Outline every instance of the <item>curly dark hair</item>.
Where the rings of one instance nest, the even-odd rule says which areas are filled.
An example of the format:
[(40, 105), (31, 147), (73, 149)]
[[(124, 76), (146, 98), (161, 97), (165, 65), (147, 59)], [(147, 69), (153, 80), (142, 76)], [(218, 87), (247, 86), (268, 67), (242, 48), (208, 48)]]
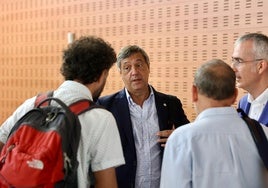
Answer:
[(110, 69), (116, 61), (116, 54), (114, 50), (109, 43), (105, 42), (103, 39), (93, 36), (82, 36), (77, 40), (70, 44), (67, 49), (63, 51), (63, 63), (60, 70), (66, 81), (67, 80), (77, 80), (84, 84), (89, 84), (94, 82), (98, 80), (105, 69)]

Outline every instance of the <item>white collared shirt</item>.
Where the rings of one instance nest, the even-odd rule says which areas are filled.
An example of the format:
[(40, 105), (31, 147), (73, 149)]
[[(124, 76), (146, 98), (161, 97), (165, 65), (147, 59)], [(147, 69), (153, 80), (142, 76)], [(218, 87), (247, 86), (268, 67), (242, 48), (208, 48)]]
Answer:
[(157, 112), (155, 104), (155, 100), (153, 91), (150, 86), (150, 94), (148, 98), (144, 102), (142, 107), (135, 103), (132, 99), (127, 90), (125, 89), (128, 101), (132, 125), (137, 158), (137, 166), (135, 184), (135, 188), (154, 188), (159, 187), (160, 183), (161, 163), (161, 153), (158, 142), (157, 143), (158, 137), (156, 134), (159, 130), (159, 126)]
[(253, 119), (257, 120), (259, 119), (268, 100), (268, 87), (265, 91), (254, 100), (252, 96), (249, 93), (248, 98), (248, 102), (252, 104), (251, 105), (249, 112), (249, 117), (253, 118)]
[[(239, 116), (235, 108), (231, 107), (218, 107), (216, 108), (210, 108), (203, 111), (198, 115), (195, 121), (186, 125), (179, 127), (170, 135), (166, 144), (165, 149), (162, 166), (161, 183), (161, 188), (249, 188), (268, 188), (267, 180), (268, 176), (268, 172), (262, 162), (251, 134), (246, 124)], [(268, 137), (268, 127), (263, 127), (266, 134)]]

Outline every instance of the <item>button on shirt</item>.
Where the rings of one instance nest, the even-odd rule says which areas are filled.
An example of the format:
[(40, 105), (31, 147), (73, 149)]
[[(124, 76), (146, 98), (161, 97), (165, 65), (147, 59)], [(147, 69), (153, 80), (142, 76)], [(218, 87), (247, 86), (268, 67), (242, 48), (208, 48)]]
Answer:
[(249, 117), (250, 117), (256, 120), (260, 120), (259, 119), (266, 104), (268, 100), (268, 87), (263, 93), (254, 100), (252, 96), (249, 93), (248, 98), (248, 102), (252, 104), (251, 105), (249, 113)]
[(148, 98), (144, 102), (142, 107), (133, 102), (133, 100), (126, 89), (126, 93), (129, 105), (130, 114), (133, 130), (134, 139), (135, 143), (137, 158), (137, 166), (135, 184), (135, 188), (154, 188), (159, 187), (160, 183), (161, 163), (161, 153), (158, 142), (157, 143), (158, 138), (156, 134), (159, 130), (159, 126), (157, 112), (156, 110), (154, 94), (152, 88), (150, 88), (150, 94)]

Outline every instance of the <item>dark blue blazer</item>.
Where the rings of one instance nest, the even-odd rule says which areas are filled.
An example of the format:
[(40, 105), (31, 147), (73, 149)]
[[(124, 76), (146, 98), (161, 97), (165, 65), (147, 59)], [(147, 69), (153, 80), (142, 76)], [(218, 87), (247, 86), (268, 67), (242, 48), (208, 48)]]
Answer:
[[(113, 114), (116, 120), (120, 135), (121, 139), (124, 156), (126, 164), (116, 168), (117, 179), (119, 188), (130, 188), (134, 187), (137, 163), (136, 152), (130, 115), (126, 94), (124, 89), (112, 95), (102, 97), (96, 102), (103, 106)], [(154, 93), (159, 124), (159, 129), (162, 130), (172, 129), (172, 125), (174, 124), (176, 128), (182, 125), (189, 123), (189, 121), (186, 116), (183, 109), (180, 101), (177, 97), (165, 94), (158, 92), (153, 89)], [(163, 155), (163, 148), (159, 146), (161, 149)]]
[[(238, 108), (239, 108), (243, 109), (246, 114), (248, 115), (250, 109), (251, 103), (248, 102), (247, 97), (248, 99), (248, 94), (244, 96), (240, 99), (240, 100), (238, 104)], [(262, 113), (259, 118), (258, 122), (259, 122), (267, 126), (268, 126), (268, 102), (267, 102), (264, 108)]]

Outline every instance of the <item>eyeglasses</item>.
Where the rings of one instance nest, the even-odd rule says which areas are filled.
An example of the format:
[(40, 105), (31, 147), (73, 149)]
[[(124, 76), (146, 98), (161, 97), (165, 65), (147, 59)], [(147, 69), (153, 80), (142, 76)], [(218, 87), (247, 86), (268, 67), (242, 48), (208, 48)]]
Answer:
[(262, 59), (257, 59), (249, 60), (247, 61), (237, 57), (232, 57), (232, 63), (234, 66), (238, 66), (244, 63), (250, 62), (254, 62), (264, 60)]

